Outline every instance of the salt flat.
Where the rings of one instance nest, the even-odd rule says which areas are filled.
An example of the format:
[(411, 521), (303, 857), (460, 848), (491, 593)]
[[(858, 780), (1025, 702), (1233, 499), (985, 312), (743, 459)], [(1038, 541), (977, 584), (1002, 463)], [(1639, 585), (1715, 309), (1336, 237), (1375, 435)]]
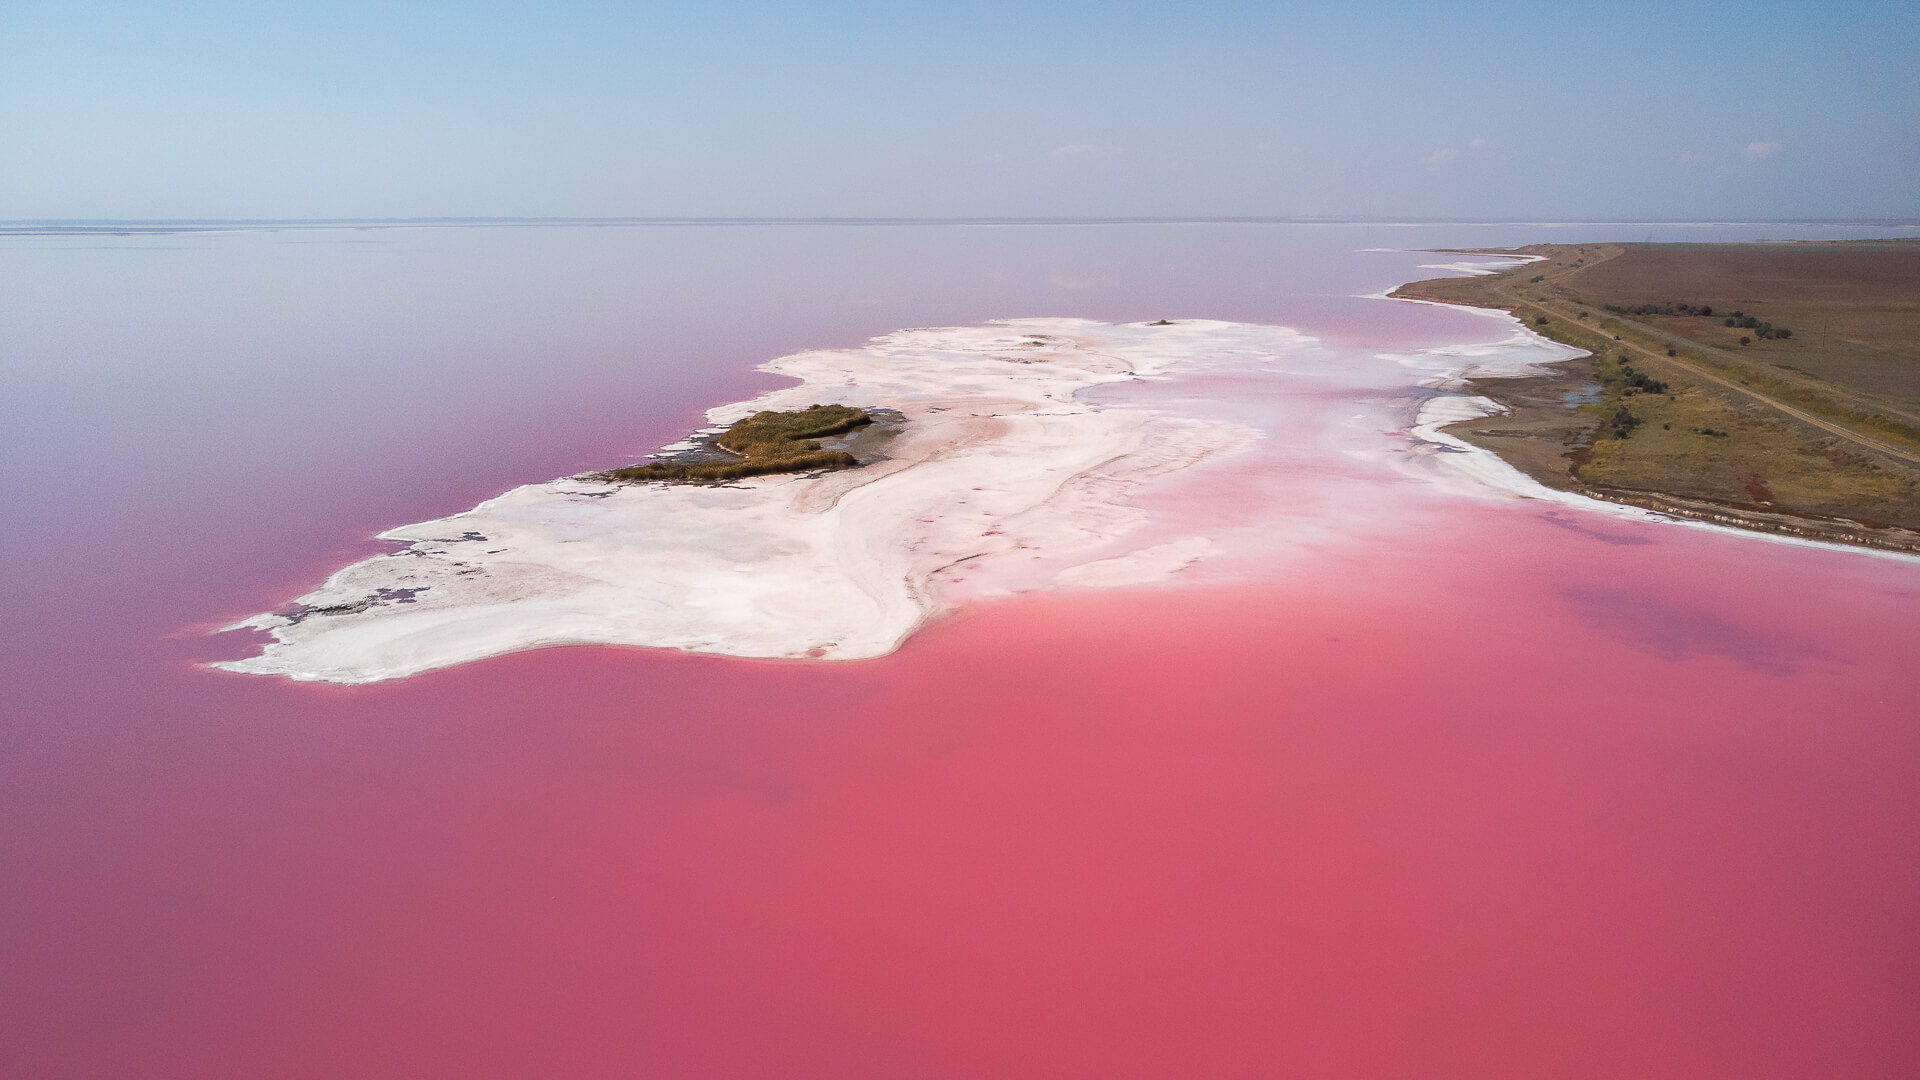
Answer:
[[(902, 330), (857, 349), (805, 352), (762, 365), (800, 384), (709, 412), (716, 427), (757, 412), (833, 403), (898, 410), (906, 419), (882, 462), (827, 474), (762, 476), (726, 485), (612, 484), (575, 477), (519, 487), (466, 512), (381, 533), (408, 546), (343, 568), (285, 612), (256, 615), (232, 626), (267, 630), (275, 640), (257, 657), (218, 664), (227, 670), (349, 683), (389, 679), (516, 650), (575, 643), (628, 644), (748, 657), (855, 659), (885, 655), (944, 606), (931, 578), (960, 561), (1067, 556), (1066, 584), (1131, 584), (1172, 575), (1205, 553), (1204, 540), (1115, 555), (1111, 544), (1142, 519), (1127, 496), (1143, 480), (1247, 448), (1260, 434), (1246, 425), (1155, 408), (1099, 406), (1080, 393), (1109, 382), (1156, 379), (1210, 363), (1259, 364), (1297, 350), (1311, 340), (1287, 328), (1198, 321), (1159, 325), (1111, 325), (1071, 319), (1033, 319), (980, 327)], [(1099, 564), (1074, 573), (1074, 553)]]

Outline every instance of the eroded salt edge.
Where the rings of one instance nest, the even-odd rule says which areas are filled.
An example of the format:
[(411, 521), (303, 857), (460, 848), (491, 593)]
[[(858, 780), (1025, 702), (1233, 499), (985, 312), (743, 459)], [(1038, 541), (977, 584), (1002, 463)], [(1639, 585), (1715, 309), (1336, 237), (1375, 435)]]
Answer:
[(803, 353), (769, 362), (761, 369), (798, 378), (800, 385), (709, 411), (718, 428), (761, 409), (792, 409), (819, 402), (891, 407), (908, 418), (884, 462), (825, 475), (757, 477), (726, 486), (610, 485), (570, 478), (517, 488), (461, 514), (383, 532), (409, 547), (342, 568), (288, 613), (259, 614), (228, 627), (263, 629), (275, 639), (256, 657), (213, 665), (227, 670), (351, 684), (391, 679), (513, 651), (558, 644), (628, 644), (748, 657), (866, 658), (886, 654), (943, 607), (931, 577), (954, 563), (1024, 553), (1106, 556), (1062, 571), (1062, 584), (1126, 584), (1166, 577), (1205, 554), (1208, 543), (1198, 537), (1112, 557), (1112, 542), (1143, 517), (1126, 499), (1140, 481), (1248, 448), (1261, 433), (1242, 424), (1156, 409), (1094, 406), (1078, 395), (1097, 385), (1216, 365), (1255, 366), (1312, 342), (1288, 328), (1198, 321), (1153, 327), (1050, 319), (892, 333), (862, 349)]

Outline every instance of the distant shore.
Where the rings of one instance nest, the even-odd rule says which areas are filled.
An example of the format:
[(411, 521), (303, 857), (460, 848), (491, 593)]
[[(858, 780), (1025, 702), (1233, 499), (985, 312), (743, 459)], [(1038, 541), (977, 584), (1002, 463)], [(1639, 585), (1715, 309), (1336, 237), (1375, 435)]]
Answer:
[(1908, 340), (1920, 314), (1920, 243), (1905, 240), (1794, 244), (1626, 244), (1540, 245), (1470, 254), (1529, 257), (1528, 262), (1485, 275), (1417, 280), (1391, 292), (1390, 297), (1504, 310), (1545, 336), (1589, 351), (1542, 378), (1473, 379), (1470, 386), (1505, 411), (1448, 426), (1448, 433), (1496, 454), (1545, 486), (1679, 517), (1794, 537), (1920, 553), (1920, 341)]

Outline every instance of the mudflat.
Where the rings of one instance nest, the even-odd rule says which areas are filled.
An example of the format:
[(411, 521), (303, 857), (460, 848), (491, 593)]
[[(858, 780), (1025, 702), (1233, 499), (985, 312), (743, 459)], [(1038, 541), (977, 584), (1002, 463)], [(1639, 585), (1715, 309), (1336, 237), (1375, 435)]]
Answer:
[(1492, 253), (1530, 255), (1534, 260), (1489, 276), (1430, 280), (1403, 286), (1394, 296), (1505, 309), (1540, 333), (1592, 352), (1548, 380), (1478, 380), (1474, 388), (1509, 411), (1451, 427), (1450, 433), (1494, 452), (1547, 485), (1693, 518), (1819, 539), (1920, 552), (1920, 240), (1809, 243), (1541, 245)]

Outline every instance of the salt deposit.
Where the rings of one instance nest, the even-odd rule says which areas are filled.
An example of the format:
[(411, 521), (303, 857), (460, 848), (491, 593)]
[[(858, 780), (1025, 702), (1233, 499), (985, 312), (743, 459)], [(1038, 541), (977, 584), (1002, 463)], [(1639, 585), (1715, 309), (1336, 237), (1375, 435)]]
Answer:
[(1259, 434), (1245, 425), (1160, 408), (1096, 406), (1080, 393), (1108, 382), (1159, 379), (1186, 366), (1260, 364), (1311, 341), (1286, 328), (1194, 321), (1148, 326), (1053, 319), (897, 332), (859, 349), (806, 352), (763, 365), (800, 384), (709, 412), (718, 427), (760, 410), (802, 408), (815, 402), (895, 409), (906, 418), (881, 462), (827, 474), (762, 476), (722, 486), (604, 483), (575, 477), (520, 487), (459, 515), (383, 532), (407, 547), (345, 567), (285, 612), (258, 615), (234, 625), (268, 631), (275, 640), (257, 657), (219, 664), (228, 670), (350, 683), (383, 680), (526, 648), (573, 643), (627, 644), (750, 657), (852, 659), (885, 655), (944, 606), (932, 577), (955, 564), (1037, 554), (1053, 560), (1087, 552), (1081, 584), (1134, 583), (1172, 575), (1205, 553), (1204, 541), (1115, 556), (1112, 546), (1143, 518), (1127, 496), (1143, 480), (1245, 449)]

